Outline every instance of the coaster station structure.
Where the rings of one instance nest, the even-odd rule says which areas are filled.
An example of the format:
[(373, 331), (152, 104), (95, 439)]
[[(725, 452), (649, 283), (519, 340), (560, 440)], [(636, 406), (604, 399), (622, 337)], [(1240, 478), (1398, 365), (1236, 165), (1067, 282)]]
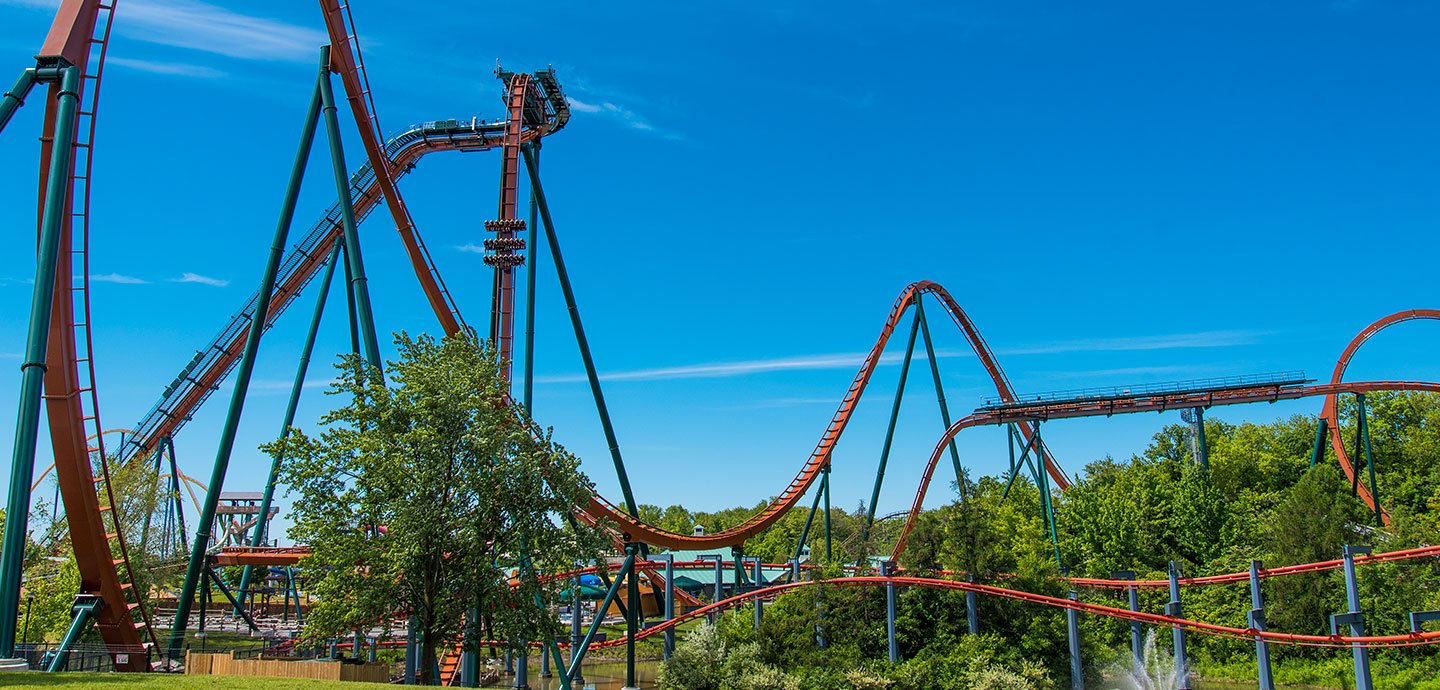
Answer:
[[(1203, 411), (1213, 406), (1324, 395), (1314, 461), (1322, 460), (1326, 438), (1359, 494), (1383, 523), (1362, 396), (1377, 390), (1440, 391), (1440, 384), (1404, 381), (1343, 383), (1344, 370), (1360, 345), (1386, 327), (1411, 319), (1440, 317), (1440, 312), (1415, 309), (1373, 323), (1347, 347), (1328, 384), (1316, 385), (1299, 375), (1192, 383), (1163, 389), (1090, 392), (1020, 401), (993, 353), (959, 303), (939, 284), (921, 280), (902, 292), (818, 442), (793, 479), (759, 512), (731, 528), (705, 535), (670, 532), (641, 521), (540, 178), (540, 140), (564, 128), (571, 114), (554, 72), (496, 73), (504, 85), (506, 117), (493, 122), (451, 120), (426, 123), (384, 141), (349, 6), (333, 0), (319, 0), (330, 43), (324, 47), (279, 218), (257, 291), (164, 390), (160, 400), (110, 454), (100, 420), (90, 333), (89, 282), (90, 191), (98, 94), (115, 6), (96, 0), (63, 0), (35, 65), (0, 100), (0, 131), (39, 85), (44, 91), (36, 280), (22, 374), (3, 553), (0, 557), (0, 659), (14, 655), (23, 550), (42, 402), (46, 408), (55, 470), (81, 580), (73, 624), (50, 668), (64, 669), (64, 651), (93, 622), (119, 670), (148, 670), (160, 643), (140, 596), (111, 487), (109, 463), (169, 458), (176, 488), (172, 439), (225, 378), (233, 374), (234, 387), (189, 550), (186, 576), (164, 657), (180, 652), (198, 589), (208, 579), (223, 587), (210, 567), (217, 562), (248, 566), (231, 600), (242, 611), (255, 565), (293, 564), (304, 549), (268, 550), (263, 542), (281, 461), (274, 460), (251, 526), (237, 531), (251, 545), (212, 553), (212, 531), (261, 336), (318, 276), (318, 295), (280, 432), (290, 429), (332, 281), (342, 266), (352, 349), (378, 368), (382, 362), (357, 225), (383, 202), (439, 325), (447, 335), (469, 330), (418, 232), (396, 184), (423, 155), (439, 151), (502, 151), (497, 217), (485, 223), (485, 263), (494, 270), (488, 332), (506, 365), (520, 364), (520, 405), (533, 403), (533, 344), (537, 265), (530, 260), (522, 291), (515, 275), (543, 245), (554, 267), (623, 497), (622, 506), (595, 495), (576, 510), (584, 519), (611, 523), (624, 558), (606, 594), (606, 605), (628, 586), (630, 602), (638, 601), (641, 573), (672, 590), (674, 561), (651, 560), (648, 548), (724, 550), (712, 565), (734, 568), (737, 584), (746, 581), (744, 545), (815, 491), (792, 570), (818, 513), (824, 516), (827, 559), (831, 554), (829, 477), (832, 455), (896, 330), (909, 312), (912, 318), (869, 507), (872, 522), (917, 341), (923, 342), (945, 431), (931, 455), (900, 538), (882, 577), (856, 576), (847, 584), (888, 587), (905, 586), (940, 586), (1110, 615), (1096, 609), (967, 583), (931, 584), (895, 576), (895, 565), (940, 459), (948, 453), (958, 480), (964, 473), (952, 438), (964, 428), (1005, 424), (1011, 431), (1011, 482), (1027, 470), (1045, 497), (1071, 484), (1040, 435), (1041, 422), (1064, 418), (1181, 409), (1203, 429)], [(924, 306), (937, 304), (960, 331), (996, 387), (996, 399), (965, 418), (951, 420)], [(338, 201), (299, 241), (286, 250), (301, 182), (320, 123), (324, 123)], [(338, 76), (367, 160), (355, 175), (348, 174), (332, 74)], [(1359, 400), (1354, 452), (1341, 436), (1338, 397), (1347, 393)], [(563, 685), (569, 686), (599, 625), (598, 617), (586, 636), (576, 628)], [(634, 642), (642, 636), (639, 605), (626, 611), (629, 686), (634, 686)], [(777, 594), (787, 588), (770, 588), (710, 605), (719, 609)], [(479, 658), (472, 650), (458, 667), (461, 680), (474, 682)], [(528, 222), (519, 216), (522, 163), (530, 192)], [(516, 293), (524, 294), (524, 338), (516, 334)], [(1048, 533), (1055, 538), (1054, 512), (1047, 499), (1043, 505)], [(1203, 434), (1197, 434), (1196, 457), (1204, 463)], [(1344, 644), (1371, 645), (1359, 632)], [(1182, 628), (1178, 609), (1164, 621)], [(562, 661), (557, 645), (548, 645), (557, 665)], [(1307, 643), (1281, 635), (1275, 642)]]

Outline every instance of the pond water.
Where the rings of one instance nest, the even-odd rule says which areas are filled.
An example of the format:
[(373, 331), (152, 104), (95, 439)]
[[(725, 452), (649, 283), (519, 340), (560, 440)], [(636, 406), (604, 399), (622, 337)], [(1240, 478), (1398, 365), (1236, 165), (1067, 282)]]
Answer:
[[(626, 667), (624, 661), (598, 661), (594, 663), (585, 663), (583, 669), (584, 685), (576, 686), (578, 690), (622, 690), (625, 686)], [(557, 676), (546, 678), (540, 678), (540, 664), (538, 658), (532, 658), (529, 667), (528, 682), (531, 690), (558, 690), (561, 686)], [(650, 690), (656, 687), (654, 682), (659, 666), (659, 661), (636, 661), (636, 673), (637, 687), (643, 690)], [(481, 687), (494, 688), (509, 688), (513, 686), (514, 676), (506, 674), (494, 683)]]

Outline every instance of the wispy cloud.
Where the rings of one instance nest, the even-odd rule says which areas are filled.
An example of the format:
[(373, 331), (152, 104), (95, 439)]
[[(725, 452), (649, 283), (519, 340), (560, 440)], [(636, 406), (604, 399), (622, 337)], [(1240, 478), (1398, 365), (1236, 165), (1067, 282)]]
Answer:
[[(812, 370), (855, 367), (861, 360), (864, 354), (852, 353), (848, 354), (814, 355), (785, 357), (732, 362), (710, 363), (641, 369), (600, 374), (601, 380), (618, 381), (646, 381), (701, 378), (720, 378), (779, 371)], [(582, 375), (537, 376), (536, 381), (543, 383), (561, 383), (582, 382), (588, 380)]]
[[(249, 385), (251, 390), (259, 392), (267, 392), (290, 391), (293, 386), (293, 380), (263, 379), (253, 379)], [(320, 389), (327, 388), (336, 381), (332, 378), (320, 380), (305, 380), (302, 389)]]
[(659, 129), (639, 114), (629, 108), (610, 101), (603, 101), (596, 103), (590, 103), (578, 100), (572, 96), (566, 96), (567, 100), (573, 111), (582, 113), (603, 115), (617, 121), (631, 129), (656, 135), (669, 140), (680, 140), (684, 138), (675, 133)]
[(167, 279), (167, 282), (182, 283), (195, 283), (217, 287), (225, 287), (231, 284), (229, 280), (215, 278), (202, 275), (191, 272), (184, 272), (181, 277)]
[(219, 79), (228, 76), (226, 72), (202, 66), (182, 63), (166, 62), (159, 62), (112, 56), (107, 58), (107, 64), (156, 74), (209, 79)]
[[(124, 3), (122, 20), (116, 23), (116, 31), (128, 37), (148, 42), (244, 59), (309, 62), (316, 58), (320, 46), (329, 42), (326, 33), (309, 27), (239, 13), (195, 0), (128, 0)], [(60, 4), (55, 0), (0, 0), (0, 4), (47, 10)]]
[(18, 353), (0, 352), (0, 359), (10, 360), (11, 359), (17, 360), (22, 358), (22, 354)]
[(1255, 344), (1263, 336), (1273, 332), (1269, 331), (1230, 330), (1147, 336), (1135, 336), (1070, 340), (1004, 349), (1001, 354), (1021, 355), (1052, 354), (1075, 352), (1103, 352), (1232, 347)]
[(116, 273), (108, 273), (110, 274), (92, 275), (89, 279), (93, 282), (99, 282), (134, 285), (147, 284), (150, 282), (137, 277)]
[(486, 252), (484, 246), (471, 243), (455, 246), (455, 249), (462, 252), (482, 254)]
[[(847, 353), (791, 356), (730, 362), (718, 362), (637, 369), (599, 374), (603, 381), (654, 381), (705, 378), (724, 378), (783, 371), (801, 371), (858, 368), (866, 353)], [(1020, 356), (1088, 352), (1108, 352), (1227, 347), (1255, 344), (1267, 331), (1212, 331), (1199, 333), (1072, 340), (998, 350), (997, 355)], [(1183, 367), (1137, 367), (1085, 373), (1097, 375), (1132, 375), (1157, 374)], [(539, 376), (535, 381), (543, 383), (573, 383), (587, 381), (586, 376), (578, 374)], [(936, 355), (941, 358), (972, 357), (971, 351), (937, 350)], [(881, 365), (898, 363), (903, 355), (890, 351), (880, 358)]]

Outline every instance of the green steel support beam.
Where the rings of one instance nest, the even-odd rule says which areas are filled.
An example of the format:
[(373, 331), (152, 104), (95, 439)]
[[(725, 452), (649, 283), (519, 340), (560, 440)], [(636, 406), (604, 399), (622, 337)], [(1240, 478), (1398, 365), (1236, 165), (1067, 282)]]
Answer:
[(873, 523), (886, 469), (900, 410), (920, 324), (919, 312), (917, 311), (910, 330), (886, 432), (883, 442), (870, 502), (867, 508), (865, 527), (867, 539), (869, 530)]
[[(336, 266), (339, 261), (340, 246), (338, 242), (333, 248), (327, 262), (325, 273), (320, 282), (316, 303), (303, 346), (278, 438), (282, 441), (286, 439), (294, 422), (300, 397), (334, 275)], [(260, 505), (251, 546), (256, 547), (264, 546), (267, 524), (279, 473), (284, 460), (283, 453), (273, 458)], [(246, 565), (242, 572), (237, 594), (239, 605), (243, 606), (252, 577), (253, 566)]]
[(816, 487), (817, 490), (806, 520), (795, 551), (794, 557), (798, 563), (807, 541), (813, 521), (818, 510), (823, 491), (822, 487)]
[(83, 634), (88, 626), (95, 616), (104, 606), (104, 599), (98, 595), (88, 594), (77, 595), (72, 611), (72, 622), (57, 648), (56, 652), (44, 670), (51, 673), (65, 671), (71, 649)]
[(1328, 420), (1323, 417), (1319, 417), (1317, 423), (1317, 431), (1315, 444), (1309, 466), (1313, 467), (1322, 462), (1324, 457), (1328, 431)]
[(1008, 433), (1010, 462), (1011, 470), (1006, 486), (1002, 494), (1002, 500), (1006, 498), (1018, 477), (1021, 469), (1029, 468), (1036, 479), (1037, 489), (1039, 486), (1039, 480), (1029, 454), (1035, 440), (1034, 436), (1023, 445), (1021, 455), (1017, 463), (1015, 455), (1015, 443), (1017, 435), (1013, 425), (1007, 425)]
[(1064, 570), (1058, 543), (1058, 534), (1050, 489), (1049, 478), (1043, 463), (1043, 443), (1041, 439), (1040, 430), (1041, 425), (1037, 421), (1033, 438), (1036, 459), (1032, 466), (1041, 495), (1042, 508), (1054, 552), (1057, 567), (1063, 574)]
[(593, 619), (592, 624), (577, 649), (572, 650), (572, 658), (565, 674), (567, 678), (574, 678), (581, 666), (589, 647), (603, 622), (603, 614), (615, 600), (620, 586), (632, 570), (635, 559), (635, 553), (628, 553), (616, 578), (610, 586)]
[(354, 283), (351, 265), (349, 261), (348, 254), (345, 250), (343, 237), (337, 241), (337, 246), (341, 246), (344, 269), (344, 281), (350, 341), (351, 345), (350, 352), (356, 355), (362, 355), (360, 339), (359, 325), (354, 293), (351, 287)]
[(37, 249), (37, 260), (24, 358), (20, 368), (22, 376), (14, 438), (4, 537), (0, 550), (0, 658), (12, 658), (14, 654), (21, 585), (39, 421), (39, 415), (46, 361), (61, 236), (67, 229), (69, 184), (72, 164), (73, 140), (81, 76), (79, 67), (64, 68), (57, 93), (56, 118)]
[[(637, 544), (627, 544), (626, 549), (627, 556), (632, 562), (632, 567), (625, 579), (627, 583), (627, 601), (630, 605), (626, 621), (626, 688), (637, 688), (635, 658), (636, 636), (639, 630), (643, 611), (643, 604), (640, 600), (638, 571), (633, 566), (633, 562), (639, 550)], [(603, 615), (603, 611), (596, 614)]]
[(1383, 527), (1383, 516), (1379, 498), (1374, 459), (1364, 394), (1357, 395), (1359, 406), (1359, 423), (1364, 445), (1364, 454), (1367, 470), (1370, 491), (1374, 507), (1374, 511), (1377, 527)]
[(207, 567), (206, 572), (208, 576), (222, 594), (230, 603), (236, 612), (246, 623), (252, 632), (260, 632), (258, 627), (248, 613), (244, 611), (241, 603), (212, 567)]
[(555, 265), (561, 288), (594, 400), (599, 414), (602, 427), (617, 474), (627, 511), (634, 517), (638, 517), (638, 507), (633, 494), (604, 397), (565, 265), (539, 173), (537, 153), (527, 148), (521, 148), (531, 185), (532, 197), (537, 204), (540, 217), (543, 222), (548, 248)]
[(333, 171), (341, 213), (347, 262), (350, 270), (350, 289), (354, 296), (365, 359), (383, 378), (381, 357), (356, 223), (350, 186), (348, 168), (345, 161), (342, 138), (328, 64), (329, 50), (327, 45), (322, 51), (325, 62), (319, 81), (323, 117), (328, 137)]
[(201, 582), (209, 541), (220, 494), (228, 468), (263, 329), (262, 324), (269, 307), (279, 266), (287, 241), (311, 148), (315, 137), (322, 101), (323, 85), (328, 84), (328, 48), (322, 50), (320, 82), (314, 90), (302, 129), (299, 146), (287, 186), (281, 211), (260, 283), (254, 314), (237, 370), (230, 403), (220, 437), (216, 458), (197, 524), (184, 583), (178, 600), (167, 653), (174, 660), (181, 651), (197, 588)]
[[(527, 227), (527, 248), (529, 252), (529, 265), (526, 274), (525, 307), (525, 326), (524, 367), (522, 373), (522, 402), (527, 416), (532, 416), (534, 356), (535, 315), (536, 301), (536, 277), (538, 266), (536, 255), (538, 247), (538, 204), (532, 188), (529, 201), (529, 215)], [(536, 170), (539, 169), (540, 139), (530, 144), (533, 149)]]
[(24, 100), (36, 82), (36, 71), (33, 67), (24, 70), (10, 90), (6, 91), (0, 99), (0, 132), (2, 132), (15, 112), (24, 104)]
[(827, 565), (833, 560), (830, 488), (829, 482), (830, 466), (828, 459), (823, 467), (822, 487), (824, 508), (824, 529), (826, 560)]
[[(936, 392), (938, 405), (945, 430), (951, 426), (952, 421), (944, 393), (938, 362), (923, 306), (923, 299), (917, 295), (915, 306)], [(956, 443), (952, 436), (948, 444), (958, 487), (962, 501), (966, 498), (967, 490), (965, 484), (966, 482)]]

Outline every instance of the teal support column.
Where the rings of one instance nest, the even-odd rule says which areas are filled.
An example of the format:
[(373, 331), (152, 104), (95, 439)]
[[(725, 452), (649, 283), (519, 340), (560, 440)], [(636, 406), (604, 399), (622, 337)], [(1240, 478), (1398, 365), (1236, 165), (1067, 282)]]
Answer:
[[(1084, 690), (1084, 682), (1080, 640), (1080, 634), (1078, 622), (1078, 611), (1072, 608), (1066, 608), (1067, 634), (1070, 657), (1070, 664), (1071, 686), (1072, 690)], [(1067, 598), (1072, 601), (1078, 601), (1078, 593), (1072, 589), (1068, 594)]]
[(570, 660), (573, 668), (567, 672), (565, 664), (556, 664), (563, 673), (562, 679), (574, 684), (583, 684), (583, 676), (579, 665), (575, 663), (582, 641), (582, 618), (581, 614), (582, 602), (579, 594), (581, 586), (580, 576), (576, 575), (572, 582), (571, 653)]
[[(1175, 690), (1189, 690), (1191, 686), (1186, 647), (1186, 634), (1183, 628), (1175, 626), (1172, 631), (1173, 654), (1175, 669)], [(1175, 561), (1170, 561), (1168, 572), (1170, 601), (1166, 604), (1165, 611), (1167, 616), (1178, 617), (1183, 617), (1183, 609), (1180, 597), (1180, 590), (1179, 586), (1180, 572), (1179, 567)]]
[[(185, 579), (179, 598), (168, 647), (168, 655), (172, 660), (180, 654), (195, 594), (205, 567), (206, 554), (220, 494), (228, 468), (255, 361), (279, 266), (286, 244), (316, 128), (321, 102), (321, 88), (317, 86), (312, 96), (302, 130), (300, 145), (293, 164), (280, 215), (260, 282), (255, 309), (236, 374), (230, 403), (220, 436), (216, 458), (199, 518)], [(328, 50), (322, 50), (321, 85), (327, 83)]]
[(44, 377), (61, 236), (67, 229), (69, 185), (73, 138), (81, 75), (77, 66), (63, 69), (57, 96), (57, 113), (40, 228), (36, 269), (24, 357), (20, 368), (22, 375), (14, 439), (3, 545), (0, 549), (0, 658), (12, 658), (14, 654), (24, 555), (30, 508), (30, 487), (32, 482)]
[[(1132, 664), (1133, 672), (1139, 676), (1145, 672), (1144, 651), (1144, 640), (1143, 625), (1138, 621), (1130, 621)], [(1139, 612), (1138, 588), (1132, 585), (1126, 588), (1129, 610), (1133, 612)], [(1135, 581), (1138, 574), (1132, 570), (1111, 572), (1110, 579)]]
[(865, 527), (867, 537), (876, 515), (878, 501), (898, 419), (913, 353), (920, 325), (919, 311), (912, 322), (908, 338), (885, 436), (883, 442), (870, 502), (867, 508)]
[[(1252, 629), (1263, 632), (1268, 629), (1260, 586), (1259, 571), (1262, 567), (1259, 561), (1252, 560), (1250, 564), (1249, 575), (1252, 608), (1248, 615), (1248, 623)], [(1257, 672), (1259, 690), (1274, 690), (1274, 683), (1268, 647), (1268, 643), (1264, 639), (1256, 636)]]
[[(967, 634), (972, 635), (979, 634), (978, 615), (978, 604), (976, 591), (967, 591), (965, 594), (967, 625)], [(974, 583), (975, 579), (973, 574), (966, 574), (967, 582)]]
[(590, 645), (598, 631), (603, 619), (603, 612), (607, 610), (615, 600), (620, 587), (632, 571), (636, 555), (627, 548), (627, 555), (616, 578), (608, 589), (605, 596), (597, 609), (591, 625), (585, 636), (572, 652), (569, 669), (566, 674), (567, 678), (575, 679)]
[(405, 654), (403, 678), (403, 685), (414, 685), (417, 681), (418, 642), (415, 616), (411, 615), (407, 620)]
[(351, 287), (354, 283), (352, 270), (344, 244), (343, 235), (336, 243), (341, 247), (344, 267), (344, 273), (346, 304), (348, 315), (348, 322), (350, 341), (350, 352), (356, 355), (362, 355), (362, 348), (360, 342), (359, 324), (354, 293)]
[(1364, 394), (1357, 394), (1358, 420), (1358, 427), (1360, 438), (1363, 443), (1363, 450), (1367, 470), (1369, 487), (1374, 507), (1375, 523), (1377, 527), (1383, 527), (1383, 516), (1378, 491), (1374, 458), (1368, 422), (1368, 416)]
[[(942, 421), (946, 431), (952, 424), (952, 420), (945, 397), (938, 362), (923, 306), (923, 299), (917, 295), (915, 306), (917, 318), (920, 324), (921, 333), (931, 371)], [(955, 440), (952, 436), (948, 444), (961, 500), (965, 500), (967, 496), (966, 480)]]
[(531, 191), (543, 223), (548, 247), (558, 275), (562, 292), (585, 370), (612, 460), (615, 467), (627, 510), (632, 516), (638, 517), (638, 509), (628, 477), (588, 343), (555, 231), (553, 221), (539, 176), (538, 158), (535, 152), (523, 147), (522, 152), (531, 184)]
[[(896, 630), (897, 606), (897, 593), (895, 584), (891, 582), (886, 585), (886, 626), (888, 659), (892, 663), (899, 663), (899, 651)], [(888, 578), (893, 576), (895, 564), (891, 561), (887, 560), (881, 562), (881, 575)]]
[(104, 607), (104, 601), (99, 595), (87, 594), (76, 595), (76, 600), (72, 607), (72, 622), (45, 670), (49, 672), (60, 672), (66, 669), (71, 648), (74, 646), (97, 613)]
[[(1343, 550), (1343, 569), (1345, 581), (1348, 610), (1346, 614), (1332, 615), (1330, 620), (1331, 634), (1337, 634), (1340, 625), (1350, 625), (1350, 636), (1361, 637), (1366, 635), (1365, 619), (1361, 610), (1354, 560), (1355, 554), (1371, 554), (1371, 546), (1345, 546)], [(1373, 690), (1368, 646), (1357, 642), (1352, 644), (1354, 675), (1354, 686), (1356, 690)]]
[(816, 493), (796, 547), (793, 558), (798, 562), (805, 548), (815, 516), (818, 511), (823, 492), (823, 484), (820, 486), (816, 486)]
[(379, 373), (384, 365), (380, 354), (372, 307), (356, 224), (347, 166), (345, 160), (342, 139), (328, 63), (329, 46), (322, 49), (325, 62), (318, 82), (323, 107), (322, 111), (328, 138), (333, 171), (341, 213), (347, 262), (351, 272), (350, 290), (354, 296), (364, 354), (367, 362)]
[(0, 98), (0, 132), (2, 132), (17, 109), (24, 104), (24, 100), (36, 82), (36, 71), (33, 67), (22, 71), (21, 75), (10, 90), (6, 91)]
[[(715, 563), (715, 567), (714, 571), (715, 581), (713, 589), (712, 603), (720, 601), (725, 598), (723, 592), (723, 579), (724, 575), (723, 558), (723, 554), (717, 554), (713, 556)], [(709, 614), (708, 618), (710, 623), (715, 623), (719, 620), (720, 612), (716, 611)], [(708, 560), (711, 558), (707, 555), (701, 555), (700, 560)]]
[(830, 488), (829, 482), (830, 470), (830, 464), (828, 458), (822, 469), (822, 486), (824, 510), (824, 528), (826, 563), (828, 564), (833, 561)]
[[(525, 324), (524, 367), (522, 371), (522, 403), (526, 409), (526, 414), (532, 416), (535, 322), (536, 294), (536, 276), (538, 269), (538, 262), (535, 255), (538, 249), (538, 202), (532, 188), (529, 201), (529, 217), (527, 227), (527, 248), (530, 254), (530, 259), (526, 274), (525, 307)], [(536, 171), (538, 175), (541, 140), (537, 139), (529, 145), (533, 148)]]
[[(667, 622), (674, 619), (675, 615), (674, 608), (674, 554), (667, 553), (661, 556), (664, 561), (664, 576), (666, 583), (664, 602), (664, 617)], [(674, 627), (666, 629), (664, 636), (663, 658), (667, 660), (673, 655), (675, 644), (675, 638)]]
[(638, 544), (627, 544), (626, 549), (627, 557), (631, 560), (632, 566), (625, 580), (627, 584), (626, 650), (626, 690), (637, 690), (635, 659), (636, 636), (639, 630), (643, 611), (643, 603), (640, 599), (638, 572), (633, 566), (633, 562), (639, 551)]
[(1318, 418), (1316, 439), (1309, 467), (1314, 467), (1322, 461), (1324, 456), (1324, 450), (1327, 439), (1328, 427), (1328, 420), (1323, 417)]
[[(303, 346), (278, 438), (282, 441), (286, 439), (293, 425), (319, 328), (337, 264), (339, 260), (340, 246), (337, 242), (328, 259), (325, 272), (320, 282), (316, 303)], [(262, 497), (256, 523), (250, 545), (254, 547), (265, 546), (269, 515), (278, 478), (284, 459), (284, 454), (280, 453), (273, 458)], [(253, 566), (246, 565), (243, 569), (236, 597), (243, 607), (253, 576)]]

